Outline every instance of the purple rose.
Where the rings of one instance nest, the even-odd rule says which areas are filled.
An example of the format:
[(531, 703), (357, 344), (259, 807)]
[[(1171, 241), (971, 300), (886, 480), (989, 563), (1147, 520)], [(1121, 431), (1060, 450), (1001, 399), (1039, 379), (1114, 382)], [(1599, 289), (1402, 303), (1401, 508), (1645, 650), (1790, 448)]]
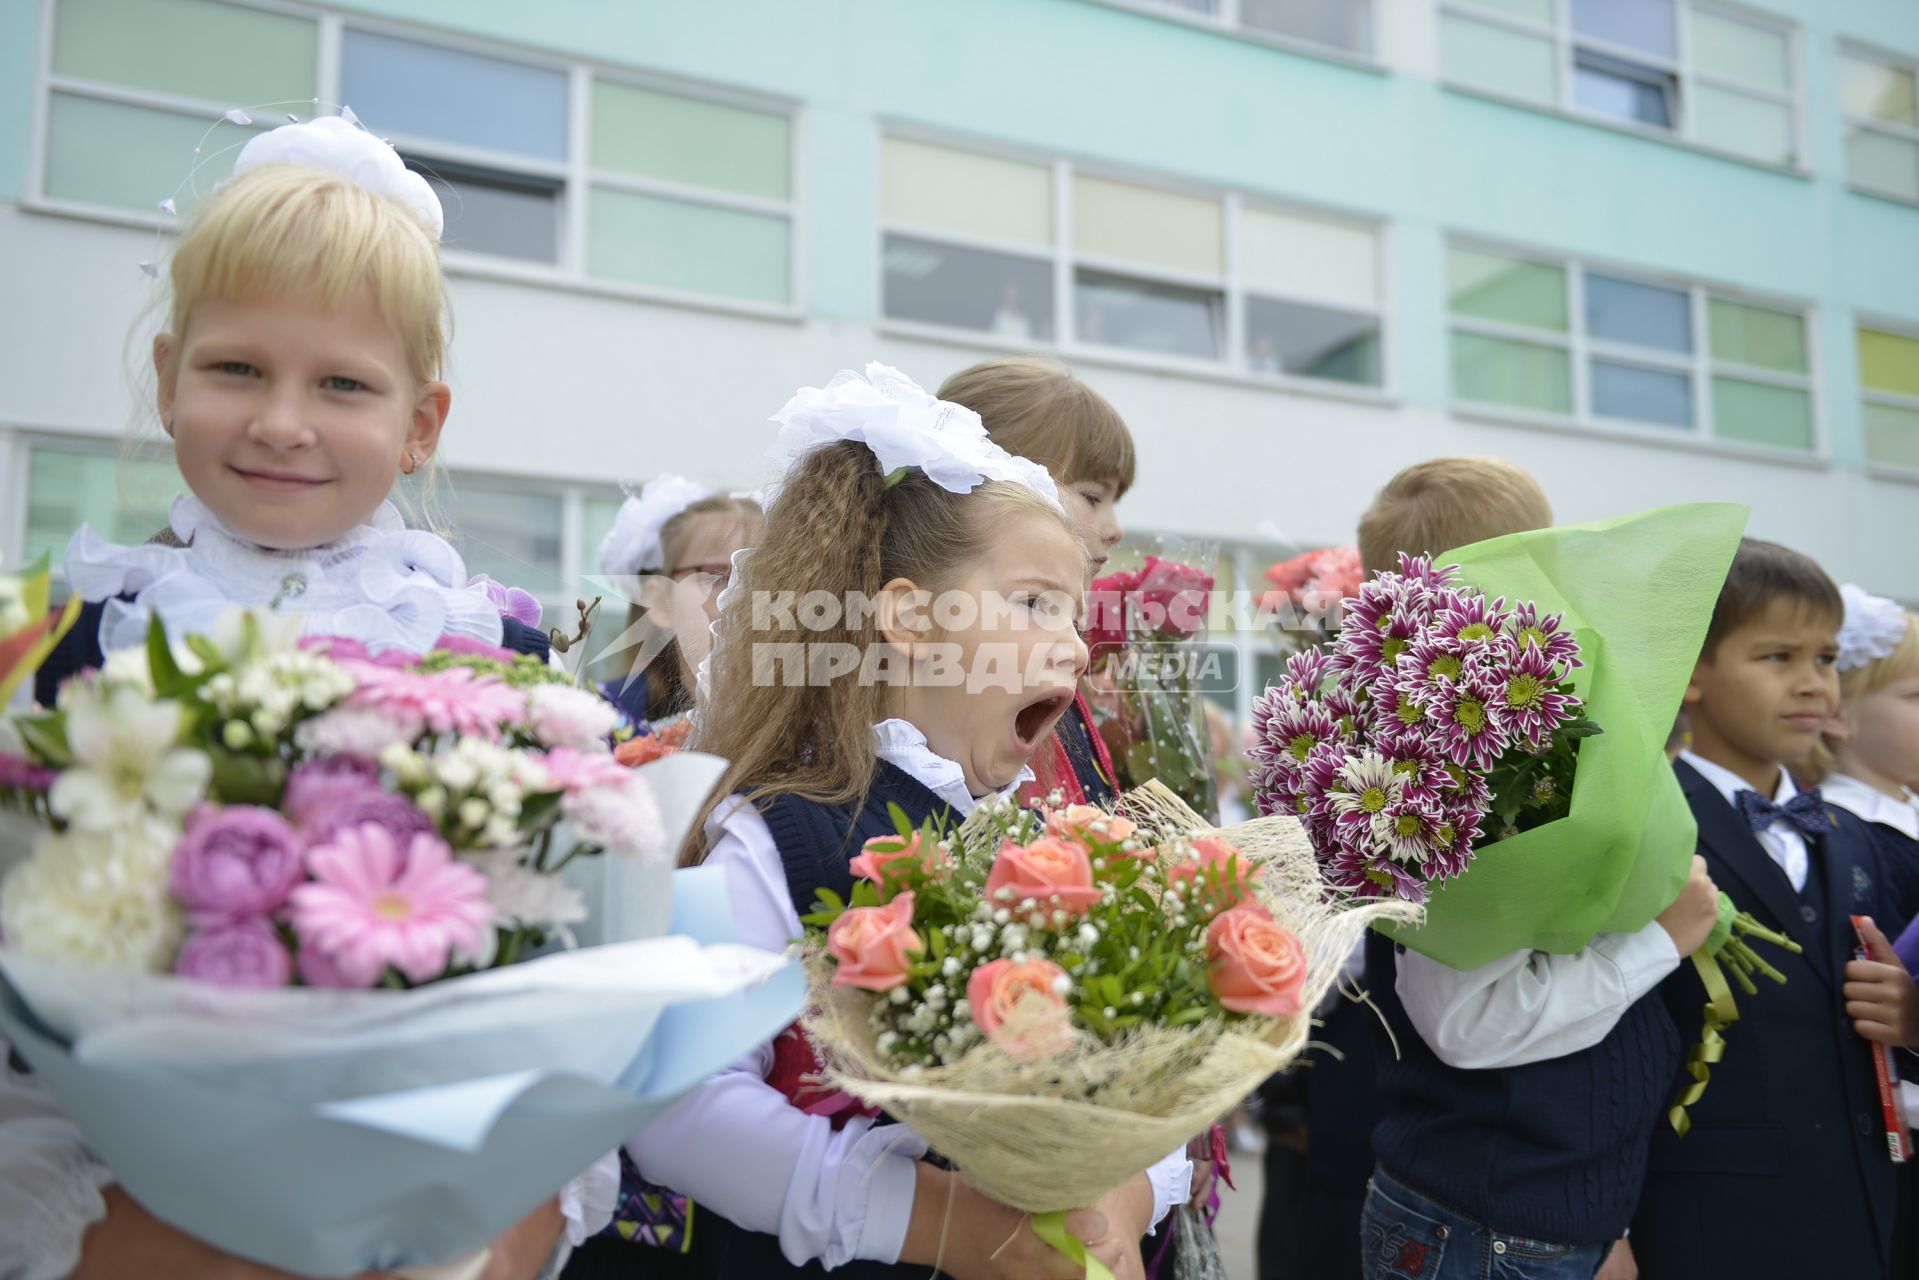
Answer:
[(404, 796), (375, 789), (365, 789), (345, 796), (301, 827), (302, 834), (315, 846), (328, 842), (339, 830), (369, 824), (380, 826), (392, 834), (398, 847), (406, 848), (415, 833), (439, 834), (437, 826), (427, 815)]
[(254, 806), (201, 806), (189, 816), (183, 836), (174, 849), (168, 881), (172, 894), (195, 921), (205, 923), (263, 917), (280, 908), (303, 875), (303, 845), (292, 827), (275, 811)]
[(309, 761), (296, 767), (289, 776), (284, 792), (282, 808), (292, 823), (299, 828), (308, 828), (342, 803), (378, 789), (378, 769), (372, 762), (345, 756), (332, 756)]
[(378, 978), (377, 972), (366, 981), (350, 981), (329, 954), (312, 945), (302, 945), (297, 954), (297, 970), (302, 983), (309, 988), (334, 989), (367, 988)]
[(286, 945), (273, 927), (264, 920), (256, 918), (212, 926), (193, 933), (182, 946), (174, 969), (181, 975), (215, 985), (239, 988), (268, 988), (289, 985), (294, 967)]

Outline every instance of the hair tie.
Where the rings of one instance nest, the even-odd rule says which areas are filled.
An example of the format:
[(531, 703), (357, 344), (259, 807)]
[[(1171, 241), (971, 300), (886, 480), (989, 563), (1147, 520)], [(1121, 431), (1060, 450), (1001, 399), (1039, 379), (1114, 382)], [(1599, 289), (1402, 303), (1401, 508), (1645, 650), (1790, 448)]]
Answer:
[(234, 176), (263, 165), (286, 164), (315, 168), (338, 174), (377, 195), (393, 199), (420, 216), (437, 242), (444, 230), (444, 213), (439, 200), (423, 176), (408, 169), (396, 150), (345, 116), (319, 116), (307, 121), (284, 125), (248, 140), (233, 165)]
[(1840, 587), (1844, 608), (1844, 618), (1838, 634), (1839, 653), (1834, 667), (1841, 673), (1891, 655), (1904, 639), (1909, 622), (1907, 614), (1895, 601), (1870, 594), (1855, 584), (1847, 583)]

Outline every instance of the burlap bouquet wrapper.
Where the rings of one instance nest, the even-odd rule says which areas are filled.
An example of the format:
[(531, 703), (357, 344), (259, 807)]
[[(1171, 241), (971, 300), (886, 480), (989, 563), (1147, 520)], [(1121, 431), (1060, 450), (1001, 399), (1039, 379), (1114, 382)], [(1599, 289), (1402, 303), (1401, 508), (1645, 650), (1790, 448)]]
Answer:
[[(1112, 1043), (1077, 1030), (1071, 1048), (1040, 1060), (1022, 1061), (983, 1039), (952, 1065), (898, 1071), (878, 1052), (871, 1012), (883, 995), (831, 983), (832, 964), (818, 949), (808, 956), (812, 1003), (804, 1023), (819, 1053), (824, 1081), (911, 1127), (986, 1196), (1026, 1212), (1047, 1213), (1088, 1206), (1204, 1131), (1270, 1075), (1290, 1065), (1310, 1043), (1311, 1012), (1338, 979), (1343, 962), (1368, 927), (1376, 921), (1417, 922), (1420, 908), (1394, 901), (1345, 906), (1330, 900), (1302, 825), (1290, 817), (1264, 818), (1216, 830), (1156, 781), (1124, 797), (1118, 812), (1138, 824), (1140, 840), (1162, 846), (1170, 836), (1219, 836), (1234, 845), (1259, 868), (1255, 895), (1301, 942), (1309, 964), (1298, 1015), (1287, 1019), (1213, 1017), (1179, 1027), (1138, 1027)], [(1023, 1005), (1003, 1027), (1006, 1040), (1021, 1038)]]

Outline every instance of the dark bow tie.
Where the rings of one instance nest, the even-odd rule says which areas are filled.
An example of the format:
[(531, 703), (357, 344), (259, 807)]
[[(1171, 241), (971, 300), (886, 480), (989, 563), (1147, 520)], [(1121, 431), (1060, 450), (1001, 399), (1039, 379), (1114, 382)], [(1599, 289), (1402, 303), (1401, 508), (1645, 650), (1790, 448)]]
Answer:
[(1830, 832), (1831, 822), (1817, 788), (1800, 791), (1782, 805), (1776, 804), (1752, 790), (1742, 790), (1735, 795), (1735, 805), (1755, 833), (1763, 832), (1781, 819), (1794, 826), (1807, 838)]

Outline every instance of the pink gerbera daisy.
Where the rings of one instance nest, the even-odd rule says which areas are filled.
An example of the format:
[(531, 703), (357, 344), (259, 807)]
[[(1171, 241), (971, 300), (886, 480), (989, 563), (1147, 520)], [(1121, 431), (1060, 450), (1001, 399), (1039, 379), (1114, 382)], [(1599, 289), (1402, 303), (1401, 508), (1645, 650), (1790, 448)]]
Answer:
[(452, 858), (448, 845), (436, 835), (416, 832), (403, 847), (385, 827), (368, 824), (337, 831), (329, 842), (309, 850), (306, 863), (314, 880), (295, 889), (290, 898), (291, 922), (301, 947), (322, 951), (346, 986), (372, 986), (390, 964), (414, 984), (438, 977), (455, 957), (479, 955), (493, 916), (484, 874)]
[(491, 675), (483, 675), (468, 667), (455, 667), (431, 674), (410, 669), (392, 670), (372, 664), (355, 662), (347, 665), (358, 684), (346, 704), (377, 711), (411, 732), (406, 735), (413, 738), (424, 731), (497, 740), (504, 726), (524, 719), (525, 696)]

